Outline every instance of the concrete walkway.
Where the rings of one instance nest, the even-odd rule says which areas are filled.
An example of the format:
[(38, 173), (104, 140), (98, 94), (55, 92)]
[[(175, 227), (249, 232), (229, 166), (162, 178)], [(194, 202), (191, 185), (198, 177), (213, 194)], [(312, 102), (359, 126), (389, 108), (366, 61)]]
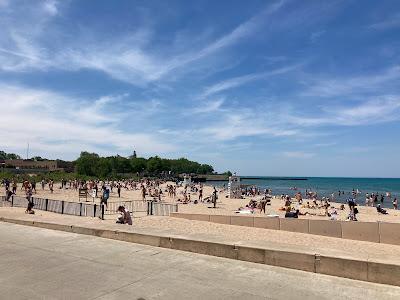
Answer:
[(4, 223), (0, 223), (0, 287), (2, 299), (189, 299), (363, 299), (400, 299), (400, 288), (396, 287), (358, 281), (335, 277), (244, 262), (129, 243), (70, 233)]

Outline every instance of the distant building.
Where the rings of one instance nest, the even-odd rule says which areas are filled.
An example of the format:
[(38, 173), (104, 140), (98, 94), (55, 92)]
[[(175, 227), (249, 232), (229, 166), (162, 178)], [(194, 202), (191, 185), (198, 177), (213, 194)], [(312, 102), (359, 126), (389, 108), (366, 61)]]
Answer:
[(24, 169), (38, 169), (42, 170), (53, 171), (64, 170), (64, 168), (60, 167), (59, 168), (58, 161), (52, 160), (35, 161), (31, 160), (18, 159), (14, 159), (12, 160), (5, 160), (3, 165), (7, 168)]

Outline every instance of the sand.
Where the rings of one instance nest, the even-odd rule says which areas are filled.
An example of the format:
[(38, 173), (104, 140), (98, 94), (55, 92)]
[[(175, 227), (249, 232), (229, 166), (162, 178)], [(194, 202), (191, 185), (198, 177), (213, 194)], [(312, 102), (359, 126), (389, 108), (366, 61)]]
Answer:
[[(185, 213), (212, 214), (227, 215), (236, 215), (235, 212), (239, 207), (243, 207), (248, 203), (251, 198), (241, 199), (232, 199), (226, 198), (228, 192), (224, 191), (220, 191), (216, 209), (210, 207), (213, 205), (211, 203), (187, 204), (181, 204), (176, 200), (183, 199), (183, 186), (177, 189), (177, 198), (169, 198), (166, 191), (162, 197), (162, 201), (166, 203), (179, 203), (178, 211)], [(358, 206), (359, 212), (357, 216), (359, 221), (370, 222), (377, 222), (375, 221), (400, 223), (400, 210), (387, 209), (388, 215), (378, 214), (375, 207)], [(36, 197), (79, 202), (78, 191), (67, 189), (60, 189), (61, 184), (57, 183), (54, 186), (54, 192), (50, 193), (47, 186), (42, 190), (39, 182), (37, 185), (37, 193), (32, 196)], [(121, 198), (118, 198), (116, 189), (111, 192), (109, 202), (113, 202), (137, 200), (141, 200), (140, 190), (127, 190), (123, 188), (121, 192)], [(266, 206), (266, 214), (277, 214), (283, 218), (284, 212), (278, 209), (284, 205), (284, 201), (279, 198), (273, 198), (270, 206)], [(299, 207), (302, 213), (308, 212), (315, 215), (298, 216), (299, 218), (310, 219), (330, 219), (326, 216), (318, 216), (324, 213), (324, 209), (307, 209)], [(338, 210), (339, 215), (338, 220), (346, 220), (349, 210), (346, 204), (344, 211)], [(212, 186), (204, 185), (203, 190), (204, 198), (211, 195), (213, 190)], [(21, 189), (21, 185), (19, 185), (17, 191), (17, 196), (24, 196), (25, 194)], [(192, 200), (197, 199), (198, 193), (190, 193)], [(331, 205), (337, 208), (342, 204), (332, 202)], [(259, 216), (263, 215), (257, 210), (254, 216)], [(164, 192), (166, 185), (171, 183), (166, 183), (161, 186)], [(97, 198), (94, 202), (99, 203), (101, 199)], [(90, 195), (87, 200), (92, 201)], [(147, 196), (147, 199), (152, 199)]]

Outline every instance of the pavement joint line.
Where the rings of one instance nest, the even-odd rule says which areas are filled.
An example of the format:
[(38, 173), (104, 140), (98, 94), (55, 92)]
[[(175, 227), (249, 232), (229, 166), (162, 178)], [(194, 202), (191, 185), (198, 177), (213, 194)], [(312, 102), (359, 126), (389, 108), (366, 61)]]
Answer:
[[(350, 256), (320, 255), (314, 252), (295, 249), (287, 249), (256, 247), (244, 243), (235, 244), (218, 242), (178, 235), (168, 236), (160, 234), (152, 234), (140, 232), (131, 232), (84, 226), (76, 226), (69, 224), (60, 224), (49, 222), (32, 221), (17, 219), (0, 217), (0, 221), (23, 225), (68, 232), (77, 234), (81, 234), (115, 240), (147, 245), (176, 250), (226, 258), (231, 259), (244, 261), (306, 271), (315, 273), (347, 278), (357, 280), (400, 286), (400, 265), (373, 261), (368, 258), (358, 259)], [(366, 273), (372, 271), (369, 267), (370, 262), (375, 269), (373, 274)], [(228, 251), (234, 251), (234, 255)], [(319, 260), (316, 259), (318, 255)]]

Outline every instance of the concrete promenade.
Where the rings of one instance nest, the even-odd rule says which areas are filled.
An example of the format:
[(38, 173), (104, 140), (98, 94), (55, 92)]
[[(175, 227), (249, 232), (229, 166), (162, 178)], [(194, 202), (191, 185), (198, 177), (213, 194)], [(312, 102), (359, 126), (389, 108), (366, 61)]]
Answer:
[(5, 223), (0, 223), (0, 299), (7, 299), (229, 299), (400, 299), (400, 287), (389, 286), (264, 265), (136, 244), (71, 233)]
[[(399, 285), (400, 279), (399, 246), (377, 244), (368, 242), (352, 241), (326, 237), (318, 237), (318, 239), (325, 239), (324, 244), (315, 248), (305, 244), (301, 245), (295, 245), (287, 243), (258, 240), (242, 240), (234, 236), (228, 237), (221, 235), (185, 233), (172, 230), (164, 226), (165, 223), (156, 223), (157, 227), (149, 228), (136, 228), (141, 223), (135, 220), (135, 226), (123, 226), (99, 220), (98, 218), (89, 218), (61, 215), (45, 212), (39, 215), (27, 215), (23, 213), (23, 209), (1, 209), (0, 220), (18, 224), (57, 230), (106, 238), (116, 240), (196, 253), (270, 265), (347, 278), (385, 284)], [(347, 247), (346, 251), (335, 249), (335, 245), (346, 242)], [(221, 226), (221, 230), (226, 230), (230, 227), (244, 228), (239, 226), (215, 224)], [(311, 235), (299, 233), (292, 233), (302, 240)], [(193, 221), (171, 218), (165, 220), (174, 219), (178, 221), (206, 223), (208, 222)], [(269, 235), (280, 231), (263, 229), (258, 230), (267, 231)], [(189, 223), (178, 227), (182, 229), (196, 224)]]

